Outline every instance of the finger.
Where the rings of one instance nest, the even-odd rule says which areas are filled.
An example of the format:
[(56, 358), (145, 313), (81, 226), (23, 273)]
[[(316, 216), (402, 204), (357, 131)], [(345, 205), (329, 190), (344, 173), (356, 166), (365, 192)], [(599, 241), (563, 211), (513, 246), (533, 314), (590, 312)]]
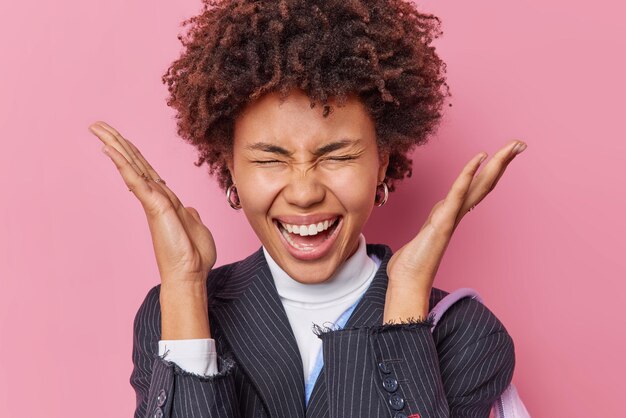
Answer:
[(132, 158), (118, 141), (116, 137), (109, 131), (103, 127), (99, 123), (95, 123), (89, 126), (89, 130), (95, 135), (107, 146), (114, 149), (125, 158), (130, 165), (140, 176), (144, 172), (135, 162)]
[(146, 196), (152, 192), (150, 184), (142, 177), (121, 152), (119, 152), (114, 146), (105, 145), (102, 150), (105, 154), (109, 156), (120, 173), (127, 187), (137, 196), (140, 201), (145, 202)]
[[(125, 140), (131, 149), (138, 160), (142, 162), (143, 166), (145, 166), (151, 178), (156, 180), (161, 178), (157, 172), (153, 168), (143, 156), (139, 149), (129, 140)], [(170, 199), (175, 208), (178, 210), (182, 208), (182, 204), (178, 198), (172, 190), (168, 187), (164, 181), (162, 182), (157, 182), (159, 188), (160, 186)]]
[[(122, 136), (119, 132), (109, 125), (99, 120), (96, 125), (102, 128), (112, 135), (132, 161), (139, 171), (145, 175), (145, 180), (153, 180), (160, 179), (160, 177), (156, 171), (150, 165), (139, 151), (136, 146)], [(155, 187), (160, 187), (165, 193), (170, 200), (175, 210), (180, 214), (183, 208), (182, 204), (178, 198), (165, 183), (159, 182), (152, 186)]]
[(444, 201), (442, 209), (444, 215), (449, 219), (455, 220), (466, 199), (466, 197), (475, 174), (482, 162), (487, 157), (487, 153), (483, 152), (472, 158), (465, 166), (453, 184)]
[[(132, 148), (128, 144), (126, 139), (114, 128), (106, 123), (107, 122), (99, 121), (95, 123), (97, 124), (106, 130), (111, 133), (124, 150), (125, 152), (136, 165), (137, 165), (143, 174), (149, 175), (147, 168), (139, 158), (135, 154)], [(157, 177), (151, 177), (154, 178), (159, 178)]]
[[(124, 181), (127, 186), (135, 195), (140, 201), (148, 214), (160, 214), (163, 209), (156, 209), (154, 203), (154, 199), (150, 200), (148, 197), (153, 191), (154, 184), (148, 181), (136, 172), (131, 165), (122, 154), (113, 147), (106, 145), (102, 150), (111, 158), (123, 177)], [(175, 213), (180, 214), (176, 218), (179, 224), (185, 232), (188, 237), (190, 228), (188, 216), (191, 214), (183, 209), (179, 211), (174, 207)], [(149, 222), (153, 219), (158, 219), (158, 217), (153, 217), (149, 216)], [(156, 225), (160, 225), (158, 222)]]
[[(161, 221), (164, 208), (169, 209), (168, 207), (157, 203), (159, 199), (149, 198), (155, 190), (153, 189), (158, 183), (154, 183), (147, 178), (141, 175), (131, 164), (124, 155), (113, 146), (105, 145), (103, 151), (111, 158), (123, 177), (125, 183), (140, 201), (146, 212), (151, 231), (163, 230), (156, 235), (164, 235), (171, 230), (171, 224), (166, 225)], [(181, 229), (184, 231), (187, 237), (191, 237), (190, 231), (192, 227), (192, 223), (190, 223), (190, 218), (195, 218), (190, 212), (186, 211), (178, 199), (176, 199), (177, 204), (174, 204), (173, 209), (177, 216), (173, 217), (167, 217), (170, 223), (174, 218)], [(161, 195), (163, 199), (168, 199), (171, 205), (173, 203), (172, 199), (157, 193), (157, 195)], [(168, 193), (173, 194), (168, 188)]]
[(527, 145), (521, 141), (516, 140), (508, 144), (497, 152), (476, 177), (470, 188), (466, 199), (460, 212), (464, 214), (474, 206), (481, 202), (494, 188), (510, 163), (518, 153), (513, 152), (514, 148), (519, 144)]
[(145, 167), (148, 174), (154, 179), (161, 178), (154, 168), (147, 161), (140, 151), (130, 140), (126, 139), (125, 141), (132, 152), (134, 156), (141, 165)]

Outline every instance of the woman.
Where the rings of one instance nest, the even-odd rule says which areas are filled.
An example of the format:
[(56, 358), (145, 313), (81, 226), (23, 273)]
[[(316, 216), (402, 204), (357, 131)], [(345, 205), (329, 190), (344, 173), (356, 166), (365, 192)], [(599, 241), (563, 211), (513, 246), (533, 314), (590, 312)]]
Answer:
[(144, 206), (162, 282), (149, 291), (135, 318), (132, 383), (137, 395), (136, 417), (382, 417), (488, 417), (491, 405), (511, 382), (514, 366), (514, 343), (499, 320), (483, 304), (468, 298), (452, 306), (431, 334), (428, 311), (448, 293), (432, 285), (449, 240), (461, 219), (493, 189), (510, 161), (527, 146), (519, 140), (508, 143), (475, 175), (487, 153), (479, 153), (466, 164), (445, 198), (436, 204), (417, 236), (393, 254), (387, 245), (366, 243), (362, 230), (374, 206), (384, 204), (397, 181), (410, 174), (409, 152), (435, 130), (445, 96), (445, 66), (429, 43), (440, 34), (437, 17), (420, 13), (402, 0), (323, 1), (299, 0), (259, 1), (206, 2), (204, 12), (186, 22), (193, 26), (182, 40), (185, 50), (163, 78), (170, 88), (168, 104), (177, 109), (179, 135), (199, 148), (199, 164), (207, 162), (234, 209), (242, 209), (263, 246), (244, 260), (216, 268), (216, 244), (196, 210), (183, 204), (130, 141), (103, 121), (89, 127), (105, 145), (103, 150), (113, 161), (129, 189)]

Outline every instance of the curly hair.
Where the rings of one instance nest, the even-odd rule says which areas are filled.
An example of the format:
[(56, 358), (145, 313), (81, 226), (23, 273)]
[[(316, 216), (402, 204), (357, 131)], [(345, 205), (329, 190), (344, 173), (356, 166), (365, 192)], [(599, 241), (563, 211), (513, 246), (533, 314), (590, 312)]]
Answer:
[(389, 165), (385, 174), (389, 188), (393, 192), (395, 182), (412, 175), (412, 160), (407, 156), (415, 146), (425, 144), (438, 125), (444, 101), (450, 94), (445, 78), (446, 66), (430, 43), (442, 33), (439, 20), (435, 15), (419, 13), (408, 0), (203, 0), (204, 6), (201, 13), (180, 23), (189, 30), (178, 37), (184, 47), (179, 58), (172, 63), (161, 79), (170, 92), (166, 103), (175, 109), (178, 135), (197, 149), (199, 157), (195, 165), (200, 166), (206, 162), (211, 175), (216, 175), (220, 188), (225, 189), (232, 183), (226, 161), (232, 155), (234, 119), (247, 103), (269, 92), (277, 92), (283, 101), (292, 87), (302, 89), (311, 100), (311, 107), (320, 102), (324, 118), (333, 110), (327, 99), (333, 97), (339, 107), (344, 104), (349, 94), (357, 94), (374, 121), (379, 149), (389, 153)]

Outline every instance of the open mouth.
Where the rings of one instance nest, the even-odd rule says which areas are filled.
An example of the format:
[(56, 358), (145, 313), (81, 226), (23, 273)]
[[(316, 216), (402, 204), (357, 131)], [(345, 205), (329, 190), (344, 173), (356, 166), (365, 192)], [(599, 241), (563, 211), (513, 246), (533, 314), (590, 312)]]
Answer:
[(321, 257), (329, 250), (336, 238), (342, 224), (343, 219), (340, 215), (317, 223), (305, 225), (291, 224), (285, 223), (275, 219), (274, 222), (281, 236), (281, 240), (290, 254), (297, 258), (310, 260)]

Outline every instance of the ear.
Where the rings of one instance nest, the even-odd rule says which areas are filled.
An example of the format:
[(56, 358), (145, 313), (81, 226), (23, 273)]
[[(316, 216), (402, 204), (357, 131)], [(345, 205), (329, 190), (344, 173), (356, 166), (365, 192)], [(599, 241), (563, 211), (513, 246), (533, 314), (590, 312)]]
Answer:
[(226, 164), (231, 178), (233, 183), (236, 183), (235, 179), (234, 170), (234, 165), (232, 155), (231, 155), (226, 158)]
[(387, 151), (381, 151), (379, 155), (380, 166), (379, 167), (378, 175), (377, 179), (380, 181), (384, 181), (389, 163), (389, 152)]

